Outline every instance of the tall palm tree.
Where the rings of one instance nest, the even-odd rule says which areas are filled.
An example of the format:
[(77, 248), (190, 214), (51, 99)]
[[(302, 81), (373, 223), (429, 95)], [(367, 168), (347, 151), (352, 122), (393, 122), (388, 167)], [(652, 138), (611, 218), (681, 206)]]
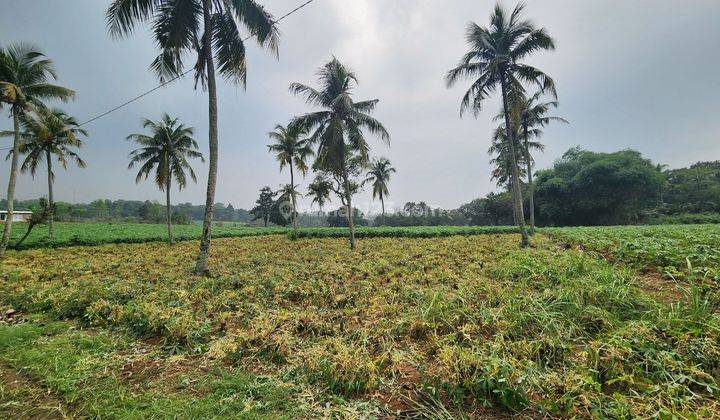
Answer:
[(551, 122), (559, 122), (567, 124), (568, 121), (560, 117), (547, 115), (552, 108), (557, 108), (559, 104), (556, 100), (544, 102), (539, 101), (544, 92), (540, 91), (527, 98), (523, 95), (518, 95), (516, 99), (516, 110), (515, 112), (523, 142), (523, 150), (527, 167), (529, 209), (530, 217), (530, 233), (534, 235), (535, 229), (535, 219), (534, 188), (532, 168), (533, 162), (530, 153), (530, 149), (544, 150), (544, 146), (538, 142), (531, 142), (530, 138), (539, 138), (542, 134), (541, 127), (546, 127)]
[(368, 152), (370, 147), (365, 138), (364, 131), (377, 135), (388, 144), (391, 138), (384, 126), (369, 114), (375, 109), (379, 99), (356, 102), (352, 100), (352, 90), (357, 83), (356, 75), (334, 57), (318, 71), (320, 90), (298, 83), (291, 84), (290, 89), (294, 94), (303, 96), (308, 104), (321, 108), (321, 111), (312, 112), (296, 118), (294, 124), (311, 132), (310, 143), (318, 146), (316, 166), (322, 170), (332, 173), (342, 178), (350, 236), (350, 247), (354, 250), (356, 245), (352, 209), (352, 190), (348, 170), (348, 162), (353, 155), (364, 162), (368, 162)]
[(272, 15), (254, 0), (113, 0), (107, 11), (108, 30), (112, 36), (120, 37), (130, 34), (139, 22), (152, 21), (155, 41), (161, 51), (151, 65), (151, 69), (157, 73), (161, 81), (183, 75), (183, 56), (188, 53), (197, 56), (194, 66), (196, 86), (199, 81), (208, 91), (209, 126), (209, 169), (204, 220), (199, 252), (195, 270), (196, 274), (208, 274), (208, 257), (211, 239), (211, 228), (217, 179), (218, 147), (216, 60), (220, 75), (229, 81), (246, 86), (246, 50), (241, 31), (242, 26), (254, 37), (259, 45), (276, 53), (279, 35)]
[(23, 132), (21, 134), (22, 143), (19, 148), (20, 155), (26, 155), (21, 167), (22, 172), (29, 171), (34, 178), (38, 167), (44, 160), (47, 166), (48, 198), (48, 209), (47, 218), (49, 237), (54, 237), (54, 217), (55, 207), (53, 189), (55, 176), (52, 165), (52, 156), (54, 155), (63, 168), (67, 170), (68, 160), (74, 160), (78, 167), (85, 168), (86, 164), (73, 149), (81, 147), (83, 143), (80, 137), (88, 135), (87, 131), (79, 127), (77, 120), (58, 108), (51, 109), (38, 109), (36, 116), (25, 114), (22, 119)]
[(313, 152), (309, 144), (309, 139), (303, 137), (307, 136), (307, 131), (295, 125), (291, 124), (286, 127), (279, 125), (275, 125), (275, 130), (269, 133), (269, 137), (276, 142), (267, 146), (269, 151), (276, 154), (276, 158), (280, 164), (280, 171), (287, 165), (290, 173), (290, 187), (293, 192), (289, 195), (292, 199), (293, 219), (293, 224), (294, 230), (298, 230), (296, 198), (294, 178), (294, 167), (301, 171), (303, 176), (307, 173), (308, 167), (306, 160)]
[[(544, 29), (539, 29), (531, 22), (521, 18), (524, 7), (521, 3), (508, 15), (504, 8), (498, 3), (490, 19), (490, 26), (486, 28), (473, 23), (468, 24), (466, 39), (470, 49), (462, 58), (459, 64), (448, 72), (445, 80), (449, 88), (461, 79), (476, 78), (461, 101), (461, 115), (467, 108), (471, 108), (477, 116), (481, 108), (482, 103), (500, 86), (504, 112), (506, 121), (510, 121), (509, 91), (524, 92), (523, 83), (537, 84), (544, 90), (555, 93), (554, 81), (537, 68), (519, 62), (538, 50), (554, 50), (554, 42)], [(517, 169), (514, 136), (509, 123), (506, 128), (512, 166), (511, 170), (513, 198), (513, 204), (520, 223), (521, 246), (529, 246), (530, 242), (524, 220), (521, 192), (519, 186), (519, 173)]]
[(373, 198), (379, 198), (381, 202), (382, 214), (382, 224), (385, 225), (385, 213), (384, 198), (389, 195), (388, 184), (392, 173), (396, 173), (396, 169), (392, 167), (390, 161), (385, 158), (380, 158), (378, 159), (374, 159), (370, 166), (370, 170), (366, 173), (366, 178), (362, 183), (372, 183), (373, 187)]
[(142, 146), (130, 153), (128, 169), (132, 169), (136, 165), (141, 165), (136, 177), (136, 183), (148, 178), (151, 172), (155, 171), (155, 182), (161, 191), (166, 192), (166, 219), (169, 243), (173, 244), (172, 221), (170, 193), (173, 177), (180, 190), (187, 185), (186, 170), (193, 182), (197, 182), (196, 176), (187, 158), (199, 158), (204, 163), (203, 155), (197, 151), (198, 145), (193, 136), (195, 130), (191, 127), (187, 127), (180, 123), (177, 118), (171, 118), (168, 114), (164, 114), (160, 121), (156, 122), (145, 118), (142, 127), (150, 130), (151, 135), (139, 134), (131, 134), (126, 138)]
[(311, 204), (318, 204), (319, 209), (318, 214), (318, 218), (322, 214), (322, 210), (326, 203), (330, 201), (330, 195), (333, 190), (333, 185), (327, 178), (319, 174), (308, 187), (308, 196), (312, 197)]
[(13, 218), (15, 186), (16, 182), (21, 141), (20, 130), (20, 119), (27, 111), (45, 107), (41, 101), (57, 99), (64, 101), (74, 98), (74, 91), (69, 89), (52, 84), (51, 80), (57, 79), (53, 64), (39, 49), (29, 44), (20, 43), (4, 48), (0, 48), (0, 105), (9, 103), (13, 121), (13, 128), (14, 136), (10, 172), (6, 197), (8, 216), (4, 224), (2, 236), (0, 240), (0, 261), (3, 258), (7, 247)]

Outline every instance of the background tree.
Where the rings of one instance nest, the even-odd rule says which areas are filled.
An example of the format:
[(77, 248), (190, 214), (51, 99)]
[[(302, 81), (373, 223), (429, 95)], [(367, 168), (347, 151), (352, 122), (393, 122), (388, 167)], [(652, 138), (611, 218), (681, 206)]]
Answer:
[[(508, 141), (506, 128), (504, 123), (495, 129), (493, 133), (491, 145), (488, 150), (488, 154), (492, 157), (490, 162), (494, 167), (491, 173), (491, 179), (495, 181), (499, 187), (506, 188), (508, 192), (512, 196), (513, 187), (512, 166), (517, 165), (518, 172), (521, 178), (525, 173), (525, 169), (523, 165), (524, 157), (519, 146), (515, 140), (515, 150), (516, 156), (514, 162), (510, 155), (510, 141)], [(513, 221), (516, 226), (520, 225), (517, 212), (513, 205), (512, 210)], [(522, 182), (520, 177), (520, 186), (522, 186)]]
[(256, 201), (256, 206), (250, 210), (250, 214), (253, 216), (253, 220), (262, 220), (265, 227), (267, 227), (275, 201), (274, 198), (276, 194), (271, 189), (269, 186), (265, 186), (260, 191), (259, 197)]
[(671, 169), (663, 172), (657, 171), (663, 178), (664, 185), (660, 212), (667, 214), (711, 212), (720, 212), (720, 161), (712, 162), (698, 162), (686, 168)]
[(208, 274), (208, 256), (211, 238), (211, 228), (217, 178), (218, 142), (216, 70), (216, 59), (219, 72), (226, 80), (246, 86), (246, 50), (241, 32), (241, 26), (245, 28), (260, 46), (276, 53), (279, 34), (271, 14), (254, 0), (188, 0), (180, 1), (146, 0), (113, 0), (107, 11), (107, 22), (110, 35), (118, 37), (128, 35), (139, 22), (152, 21), (155, 41), (160, 51), (159, 56), (151, 63), (151, 69), (157, 73), (161, 81), (183, 74), (183, 55), (195, 53), (195, 81), (208, 89), (209, 129), (209, 169), (203, 228), (195, 273)]
[[(297, 193), (293, 185), (289, 184), (280, 185), (280, 189), (276, 192), (277, 198), (274, 204), (274, 208), (271, 212), (270, 221), (277, 225), (285, 226), (292, 222), (294, 226), (296, 224), (298, 215), (294, 203), (296, 200)], [(293, 230), (297, 230), (296, 226)]]
[(4, 103), (9, 105), (13, 120), (13, 128), (14, 136), (6, 199), (7, 203), (8, 220), (4, 223), (2, 237), (0, 241), (0, 261), (4, 256), (8, 244), (13, 216), (14, 197), (21, 141), (20, 134), (20, 119), (26, 112), (45, 107), (42, 101), (57, 99), (66, 101), (74, 97), (74, 91), (50, 83), (49, 81), (57, 78), (52, 61), (48, 59), (34, 46), (28, 44), (18, 43), (5, 48), (0, 48), (0, 106)]
[[(533, 23), (521, 18), (524, 6), (518, 4), (509, 16), (501, 5), (497, 4), (490, 19), (490, 26), (486, 28), (473, 23), (468, 24), (466, 39), (470, 49), (463, 57), (458, 65), (449, 71), (445, 80), (449, 88), (461, 79), (474, 77), (475, 79), (461, 101), (461, 114), (469, 107), (477, 115), (481, 109), (481, 105), (499, 85), (501, 91), (505, 120), (510, 122), (510, 112), (509, 91), (524, 92), (523, 82), (533, 83), (554, 94), (555, 90), (553, 80), (537, 68), (519, 62), (538, 50), (554, 50), (554, 42), (544, 29), (537, 29)], [(517, 169), (515, 147), (515, 135), (510, 124), (506, 124), (506, 129), (512, 166), (511, 171), (514, 208), (519, 222), (522, 246), (528, 246), (530, 242), (525, 226), (520, 185), (520, 176)]]
[(363, 184), (368, 183), (372, 183), (373, 189), (373, 198), (379, 198), (381, 202), (382, 214), (382, 224), (385, 225), (385, 211), (384, 198), (389, 195), (388, 186), (391, 174), (396, 172), (396, 168), (392, 167), (390, 161), (385, 158), (379, 158), (373, 160), (367, 173)]
[(275, 141), (275, 143), (268, 145), (269, 151), (275, 153), (276, 158), (280, 164), (280, 171), (287, 165), (290, 173), (289, 195), (292, 200), (292, 208), (293, 216), (292, 220), (294, 229), (298, 230), (297, 215), (296, 195), (294, 179), (294, 166), (304, 175), (307, 173), (308, 167), (306, 160), (313, 152), (309, 144), (309, 139), (305, 138), (307, 131), (295, 125), (290, 124), (289, 126), (276, 125), (275, 130), (269, 133), (269, 137)]
[(313, 181), (308, 187), (308, 196), (312, 197), (311, 205), (316, 204), (319, 206), (318, 217), (321, 217), (323, 208), (326, 203), (330, 201), (330, 194), (331, 194), (333, 185), (324, 175), (317, 175)]
[(73, 149), (81, 147), (83, 143), (80, 137), (87, 136), (87, 131), (81, 128), (76, 120), (58, 108), (49, 109), (40, 108), (34, 115), (29, 113), (24, 114), (21, 120), (23, 131), (20, 135), (22, 142), (18, 150), (21, 155), (26, 155), (21, 167), (22, 172), (29, 171), (34, 178), (38, 167), (44, 160), (47, 167), (48, 199), (48, 209), (47, 220), (49, 236), (54, 237), (54, 223), (55, 205), (53, 187), (55, 176), (52, 165), (52, 156), (56, 158), (63, 168), (67, 169), (68, 161), (73, 159), (79, 168), (85, 168), (86, 164)]
[(149, 129), (151, 135), (139, 134), (130, 134), (127, 139), (133, 141), (142, 147), (130, 152), (128, 169), (141, 165), (135, 180), (138, 184), (143, 178), (147, 179), (151, 172), (155, 172), (155, 182), (159, 189), (166, 193), (166, 220), (168, 231), (168, 243), (173, 244), (172, 223), (172, 213), (170, 195), (172, 181), (173, 177), (179, 190), (183, 189), (187, 183), (186, 170), (193, 182), (197, 182), (196, 176), (187, 158), (198, 158), (205, 162), (202, 154), (197, 151), (199, 144), (193, 139), (194, 129), (179, 123), (178, 118), (171, 118), (168, 114), (164, 114), (160, 121), (156, 122), (148, 119), (144, 119), (142, 128)]
[(643, 212), (656, 207), (664, 178), (655, 168), (651, 161), (642, 157), (639, 152), (632, 150), (625, 150), (613, 153), (600, 153), (587, 151), (578, 147), (569, 150), (554, 164), (553, 168), (538, 172), (537, 185), (538, 211), (547, 225), (599, 225), (637, 223), (641, 219)]
[(364, 162), (368, 162), (368, 152), (370, 147), (365, 138), (363, 130), (376, 135), (389, 144), (390, 137), (384, 126), (370, 115), (378, 103), (377, 99), (359, 102), (354, 102), (352, 98), (352, 90), (357, 82), (356, 75), (334, 57), (318, 71), (320, 90), (295, 82), (289, 87), (293, 93), (304, 97), (308, 104), (323, 110), (309, 113), (297, 118), (294, 122), (297, 126), (312, 132), (310, 142), (318, 147), (316, 165), (322, 170), (331, 172), (341, 177), (344, 185), (345, 202), (350, 234), (350, 247), (354, 250), (356, 246), (352, 207), (352, 192), (347, 165), (348, 160), (354, 156)]
[(514, 99), (514, 113), (517, 118), (520, 138), (522, 139), (522, 153), (527, 167), (528, 203), (530, 227), (530, 233), (534, 235), (535, 229), (535, 212), (534, 193), (533, 170), (534, 160), (532, 157), (531, 150), (544, 151), (544, 146), (538, 141), (533, 142), (531, 139), (539, 139), (543, 133), (541, 128), (546, 126), (553, 122), (559, 122), (567, 124), (569, 122), (562, 118), (548, 115), (551, 109), (557, 108), (559, 104), (556, 100), (544, 102), (539, 101), (544, 92), (540, 91), (528, 98), (521, 94), (517, 95)]

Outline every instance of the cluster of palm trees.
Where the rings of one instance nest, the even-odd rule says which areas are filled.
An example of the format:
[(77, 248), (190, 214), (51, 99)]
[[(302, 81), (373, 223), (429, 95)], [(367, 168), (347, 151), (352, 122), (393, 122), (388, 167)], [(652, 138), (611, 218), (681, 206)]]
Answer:
[[(550, 108), (558, 106), (556, 101), (537, 103), (544, 93), (557, 98), (554, 80), (541, 70), (522, 62), (534, 53), (543, 50), (554, 50), (555, 44), (544, 28), (537, 28), (534, 23), (522, 17), (524, 5), (517, 5), (510, 14), (498, 3), (490, 19), (490, 24), (487, 28), (471, 22), (467, 27), (466, 38), (469, 49), (463, 56), (458, 65), (449, 71), (445, 79), (449, 88), (462, 79), (472, 79), (472, 84), (463, 97), (461, 103), (461, 114), (470, 109), (477, 116), (488, 97), (499, 89), (502, 100), (502, 111), (497, 119), (504, 121), (494, 133), (490, 152), (498, 155), (493, 161), (498, 167), (493, 173), (493, 177), (508, 185), (513, 197), (513, 214), (521, 234), (521, 246), (530, 246), (529, 234), (526, 226), (521, 188), (521, 174), (524, 170), (528, 178), (531, 233), (534, 229), (534, 206), (532, 184), (532, 166), (531, 149), (542, 149), (540, 143), (530, 141), (542, 134), (541, 128), (554, 120), (565, 121), (559, 118), (547, 116)], [(535, 85), (540, 92), (528, 97), (525, 85)]]
[[(7, 219), (3, 226), (3, 232), (0, 241), (0, 260), (2, 260), (8, 245), (13, 218), (15, 189), (18, 170), (29, 171), (34, 176), (39, 165), (44, 162), (47, 166), (48, 180), (48, 220), (50, 237), (54, 234), (53, 219), (54, 206), (53, 197), (53, 188), (54, 174), (52, 165), (53, 157), (57, 159), (62, 166), (66, 168), (69, 161), (75, 161), (78, 166), (84, 167), (85, 163), (74, 150), (83, 144), (81, 138), (88, 134), (80, 126), (76, 120), (60, 109), (48, 107), (45, 102), (49, 100), (60, 100), (65, 102), (74, 98), (75, 91), (52, 83), (57, 77), (53, 64), (39, 49), (29, 44), (19, 43), (0, 49), (0, 107), (5, 106), (9, 107), (13, 122), (13, 131), (0, 132), (0, 136), (10, 136), (13, 140), (8, 156), (11, 162), (7, 191)], [(19, 169), (21, 155), (26, 156)]]
[[(274, 17), (254, 0), (189, 0), (178, 2), (155, 0), (113, 0), (107, 10), (108, 31), (112, 37), (128, 36), (139, 23), (150, 22), (159, 54), (149, 66), (163, 83), (194, 71), (195, 84), (208, 92), (209, 142), (209, 168), (203, 229), (195, 270), (196, 274), (207, 274), (218, 165), (218, 135), (217, 74), (229, 82), (245, 86), (247, 70), (245, 41), (252, 38), (259, 46), (277, 54), (279, 34)], [(490, 95), (499, 89), (502, 99), (501, 125), (495, 133), (492, 151), (497, 154), (495, 176), (506, 183), (512, 192), (514, 214), (522, 237), (521, 246), (529, 245), (521, 189), (521, 174), (526, 175), (530, 205), (530, 234), (534, 227), (531, 150), (543, 148), (537, 139), (550, 121), (565, 121), (546, 114), (557, 105), (555, 85), (552, 79), (540, 70), (522, 62), (537, 51), (555, 49), (554, 42), (545, 30), (522, 18), (523, 6), (519, 5), (509, 13), (498, 4), (495, 8), (487, 28), (470, 22), (466, 35), (469, 50), (445, 78), (449, 88), (462, 79), (473, 79), (461, 102), (461, 114), (470, 109), (477, 115)], [(282, 189), (293, 206), (293, 225), (297, 230), (297, 210), (295, 168), (305, 175), (309, 169), (307, 159), (314, 154), (313, 170), (318, 174), (309, 187), (309, 194), (321, 210), (335, 191), (345, 208), (348, 217), (350, 248), (355, 249), (352, 197), (364, 183), (373, 183), (373, 197), (380, 199), (384, 215), (388, 181), (395, 170), (386, 158), (370, 159), (366, 132), (389, 144), (390, 137), (385, 127), (371, 115), (378, 103), (378, 99), (355, 101), (352, 95), (357, 79), (354, 73), (334, 57), (318, 71), (320, 86), (316, 88), (300, 83), (291, 83), (290, 92), (303, 98), (313, 111), (295, 118), (286, 126), (277, 126), (270, 136), (275, 142), (268, 147), (277, 156), (281, 169), (289, 167), (290, 183)], [(82, 168), (85, 164), (73, 149), (82, 145), (81, 137), (88, 135), (74, 119), (58, 109), (49, 109), (42, 101), (58, 99), (64, 101), (74, 98), (74, 91), (49, 83), (56, 77), (51, 61), (34, 47), (20, 44), (0, 50), (0, 104), (9, 105), (13, 123), (13, 139), (7, 197), (8, 211), (12, 215), (15, 184), (20, 155), (26, 156), (21, 168), (34, 174), (38, 165), (44, 161), (48, 168), (50, 231), (52, 235), (52, 155), (64, 166), (72, 159)], [(154, 170), (155, 182), (166, 194), (169, 238), (172, 242), (170, 191), (172, 178), (180, 189), (187, 184), (186, 171), (197, 180), (187, 159), (204, 157), (198, 152), (193, 130), (165, 114), (159, 122), (145, 120), (143, 125), (151, 134), (133, 134), (127, 137), (142, 146), (131, 153), (129, 167), (141, 165), (135, 181), (147, 178)], [(4, 226), (0, 250), (0, 259), (7, 245), (11, 219)], [(526, 90), (527, 85), (537, 85), (539, 92), (529, 97)], [(183, 61), (193, 56), (192, 68), (185, 70)], [(368, 170), (363, 182), (354, 180), (364, 170)], [(553, 100), (541, 103), (541, 95), (551, 95)], [(241, 35), (243, 29), (249, 33), (248, 38)]]
[(352, 197), (361, 187), (352, 177), (361, 170), (368, 169), (366, 182), (374, 182), (374, 196), (379, 196), (382, 203), (384, 218), (384, 198), (388, 193), (387, 183), (394, 169), (386, 158), (371, 160), (369, 156), (370, 147), (364, 133), (375, 134), (389, 145), (390, 137), (382, 123), (370, 115), (377, 106), (378, 99), (355, 101), (351, 93), (357, 82), (356, 74), (334, 57), (318, 70), (319, 89), (298, 82), (290, 85), (291, 92), (304, 98), (307, 104), (320, 109), (295, 118), (285, 127), (279, 125), (269, 135), (275, 142), (268, 147), (280, 163), (281, 170), (287, 165), (290, 171), (290, 184), (285, 188), (292, 202), (293, 226), (297, 231), (297, 199), (293, 168), (297, 167), (304, 175), (308, 172), (307, 157), (315, 155), (313, 168), (318, 174), (309, 187), (309, 194), (321, 209), (330, 199), (330, 191), (335, 192), (341, 200), (348, 220), (350, 246), (352, 250), (356, 247), (353, 217)]

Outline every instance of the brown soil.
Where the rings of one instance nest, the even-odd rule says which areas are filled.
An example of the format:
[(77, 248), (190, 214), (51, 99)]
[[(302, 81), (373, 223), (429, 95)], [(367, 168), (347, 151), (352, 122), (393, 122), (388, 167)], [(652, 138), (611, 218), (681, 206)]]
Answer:
[(684, 286), (672, 280), (665, 277), (660, 273), (654, 270), (650, 270), (643, 273), (639, 273), (635, 278), (638, 285), (643, 291), (658, 301), (669, 303), (675, 303), (687, 299), (687, 285)]

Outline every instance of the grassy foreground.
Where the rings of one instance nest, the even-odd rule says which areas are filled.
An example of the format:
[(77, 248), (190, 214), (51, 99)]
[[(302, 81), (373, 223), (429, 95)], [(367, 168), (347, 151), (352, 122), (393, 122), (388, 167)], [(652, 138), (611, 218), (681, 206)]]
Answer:
[[(73, 412), (89, 416), (147, 417), (188, 413), (195, 417), (229, 416), (242, 417), (372, 417), (395, 414), (444, 417), (526, 415), (620, 417), (688, 415), (719, 416), (720, 328), (715, 294), (694, 286), (671, 302), (647, 294), (636, 270), (613, 264), (581, 249), (563, 247), (541, 235), (535, 249), (517, 249), (517, 235), (456, 236), (440, 238), (363, 238), (358, 251), (351, 254), (343, 238), (293, 240), (277, 236), (220, 239), (213, 249), (214, 278), (201, 278), (190, 275), (196, 244), (188, 242), (169, 247), (163, 244), (120, 245), (12, 252), (0, 272), (0, 301), (24, 314), (41, 314), (22, 323), (0, 325), (0, 364), (26, 376), (29, 383), (49, 389)], [(22, 395), (22, 386), (3, 395)]]

